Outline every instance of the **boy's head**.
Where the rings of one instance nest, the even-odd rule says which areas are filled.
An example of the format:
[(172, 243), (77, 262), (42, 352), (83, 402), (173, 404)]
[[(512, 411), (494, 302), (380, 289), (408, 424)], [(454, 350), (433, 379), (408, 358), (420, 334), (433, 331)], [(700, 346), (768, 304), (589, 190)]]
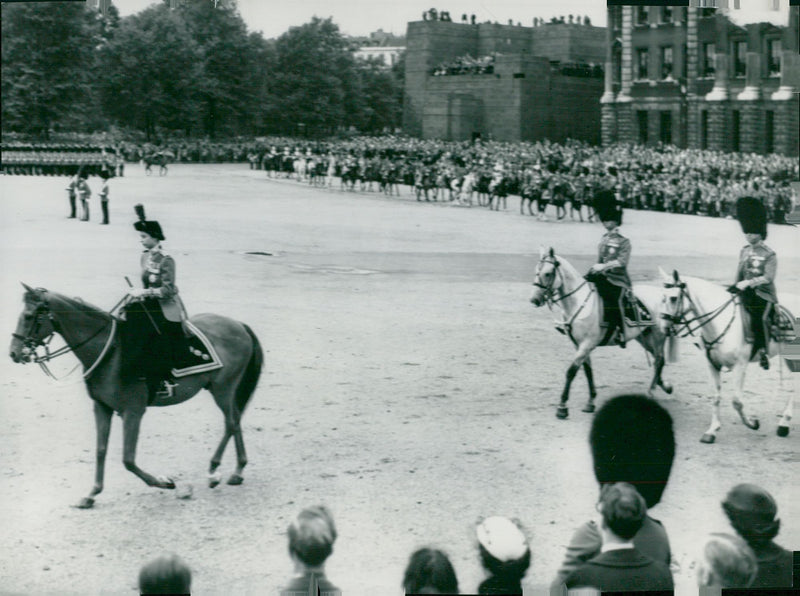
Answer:
[(598, 509), (602, 516), (604, 527), (623, 540), (631, 540), (641, 528), (647, 513), (647, 507), (644, 499), (632, 485), (625, 483), (615, 483), (603, 487), (598, 505)]
[(176, 555), (163, 555), (149, 562), (142, 567), (139, 574), (139, 587), (141, 595), (160, 594), (190, 594), (191, 588), (191, 572), (185, 562)]
[(296, 559), (307, 566), (314, 567), (321, 565), (332, 552), (337, 535), (333, 519), (327, 508), (321, 505), (303, 510), (291, 524), (288, 529), (289, 545), (289, 551)]

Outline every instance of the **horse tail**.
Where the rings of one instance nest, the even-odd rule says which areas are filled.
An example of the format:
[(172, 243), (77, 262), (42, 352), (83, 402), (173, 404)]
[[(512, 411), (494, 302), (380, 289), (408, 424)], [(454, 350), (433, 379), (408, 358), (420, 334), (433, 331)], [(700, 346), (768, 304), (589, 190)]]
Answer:
[(236, 390), (235, 401), (237, 408), (241, 414), (244, 410), (256, 387), (261, 373), (263, 362), (263, 351), (260, 343), (257, 337), (249, 326), (243, 323), (244, 328), (250, 337), (253, 343), (253, 350), (244, 374)]

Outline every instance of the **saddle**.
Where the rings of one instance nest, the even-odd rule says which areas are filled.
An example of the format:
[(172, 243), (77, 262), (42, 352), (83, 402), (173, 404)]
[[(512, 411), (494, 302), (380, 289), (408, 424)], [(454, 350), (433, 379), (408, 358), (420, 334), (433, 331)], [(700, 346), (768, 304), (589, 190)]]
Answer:
[(185, 335), (184, 347), (177, 356), (175, 366), (170, 373), (176, 378), (207, 372), (221, 368), (223, 364), (212, 344), (204, 334), (187, 319), (183, 324)]
[[(797, 330), (798, 324), (794, 316), (789, 309), (782, 305), (776, 304), (772, 312), (767, 329), (769, 336), (766, 341), (772, 340), (781, 343), (787, 343), (794, 342), (797, 338)], [(744, 306), (740, 306), (744, 325), (744, 330), (745, 338), (748, 343), (752, 343), (754, 339), (752, 332), (751, 320), (752, 316)]]
[(648, 327), (656, 324), (643, 302), (630, 291), (621, 291), (619, 302), (619, 307), (623, 315), (625, 325), (629, 327)]

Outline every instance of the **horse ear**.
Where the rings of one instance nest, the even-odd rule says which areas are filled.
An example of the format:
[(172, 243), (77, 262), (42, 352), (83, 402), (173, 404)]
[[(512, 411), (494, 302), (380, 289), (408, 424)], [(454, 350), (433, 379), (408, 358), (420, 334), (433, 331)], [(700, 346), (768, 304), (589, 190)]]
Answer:
[(676, 284), (677, 283), (679, 282), (679, 275), (677, 271), (678, 270), (673, 270), (673, 278)]
[(551, 246), (549, 249), (549, 255), (551, 258), (555, 258), (554, 250)]
[(668, 273), (660, 266), (658, 268), (659, 273), (662, 278), (663, 282), (668, 282), (672, 281), (672, 279)]
[(23, 282), (20, 282), (27, 292), (31, 293), (35, 293), (35, 290)]

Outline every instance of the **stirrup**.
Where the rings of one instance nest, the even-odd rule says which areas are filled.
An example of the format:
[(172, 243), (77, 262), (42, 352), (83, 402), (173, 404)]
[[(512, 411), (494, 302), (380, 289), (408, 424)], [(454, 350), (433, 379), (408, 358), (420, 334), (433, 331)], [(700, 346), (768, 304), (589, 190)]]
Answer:
[(770, 367), (768, 354), (767, 354), (765, 350), (760, 350), (760, 366), (765, 370), (769, 370)]

